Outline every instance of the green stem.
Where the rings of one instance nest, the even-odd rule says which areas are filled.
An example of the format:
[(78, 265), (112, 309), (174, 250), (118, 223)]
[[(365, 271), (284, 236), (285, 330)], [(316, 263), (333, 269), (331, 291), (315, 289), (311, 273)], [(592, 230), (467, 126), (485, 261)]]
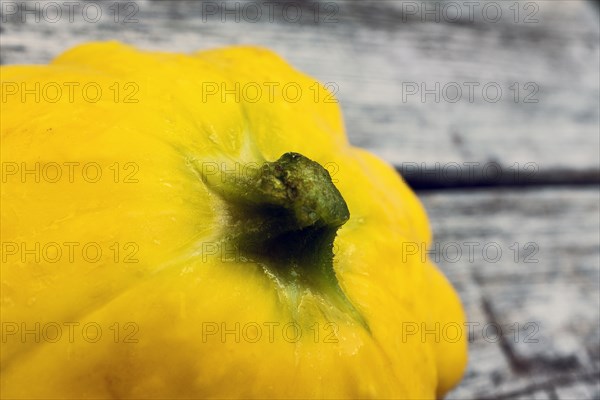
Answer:
[(333, 244), (338, 229), (348, 220), (350, 215), (346, 202), (331, 180), (329, 173), (319, 164), (298, 153), (286, 153), (276, 161), (266, 163), (252, 170), (244, 169), (245, 173), (204, 175), (204, 179), (210, 189), (225, 201), (229, 220), (224, 241), (233, 244), (244, 257), (261, 264), (284, 285), (290, 287), (292, 293), (306, 287), (326, 298), (338, 308), (366, 326), (364, 320), (350, 302), (339, 285), (333, 266)]

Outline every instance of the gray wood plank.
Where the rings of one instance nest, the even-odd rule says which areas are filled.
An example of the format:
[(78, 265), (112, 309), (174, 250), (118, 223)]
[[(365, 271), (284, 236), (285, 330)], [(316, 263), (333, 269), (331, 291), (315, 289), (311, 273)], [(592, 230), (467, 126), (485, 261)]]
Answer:
[[(586, 189), (487, 190), (466, 192), (422, 193), (421, 198), (429, 213), (435, 236), (431, 256), (455, 285), (465, 305), (468, 321), (473, 324), (468, 371), (461, 385), (448, 396), (452, 399), (507, 398), (598, 398), (598, 380), (600, 368), (600, 193), (597, 187)], [(526, 243), (535, 244), (533, 254), (523, 250)], [(498, 256), (494, 249), (501, 249), (502, 254)], [(482, 250), (488, 245), (488, 254)]]
[[(21, 13), (8, 13), (7, 5), (18, 2), (2, 0), (2, 20), (0, 60), (4, 64), (46, 62), (67, 48), (88, 40), (118, 39), (148, 49), (186, 52), (232, 44), (256, 44), (274, 49), (299, 68), (326, 82), (336, 84), (351, 141), (374, 151), (396, 165), (419, 163), (423, 170), (435, 168), (435, 163), (497, 162), (505, 168), (516, 164), (535, 163), (539, 169), (597, 170), (600, 157), (599, 112), (599, 24), (597, 5), (583, 0), (564, 0), (525, 2), (507, 2), (481, 1), (472, 11), (464, 5), (459, 8), (462, 18), (454, 23), (453, 9), (444, 8), (448, 2), (387, 0), (366, 3), (347, 0), (319, 2), (321, 12), (315, 24), (315, 2), (291, 1), (286, 20), (281, 2), (273, 9), (271, 22), (269, 8), (261, 2), (255, 2), (263, 13), (258, 23), (252, 23), (250, 9), (229, 17), (206, 7), (207, 2), (142, 0), (121, 3), (121, 12), (115, 24), (113, 2), (103, 3), (103, 15), (97, 23), (85, 22), (80, 8), (69, 23), (66, 10), (57, 22), (49, 23), (50, 15), (36, 23), (31, 14), (23, 24)], [(481, 90), (488, 84), (502, 89), (503, 94), (498, 102), (487, 101)], [(420, 85), (431, 89), (440, 84), (439, 103), (429, 94), (422, 102)], [(130, 3), (135, 5), (135, 23), (123, 23), (126, 12), (134, 11)], [(299, 22), (291, 22), (294, 10), (301, 5), (303, 12)], [(448, 101), (457, 94), (455, 84), (462, 88), (462, 97), (455, 103)], [(208, 3), (234, 9), (235, 1)], [(473, 101), (469, 102), (469, 82), (475, 83)], [(503, 14), (496, 23), (493, 12), (498, 5)], [(425, 14), (426, 8), (439, 7), (437, 14)], [(537, 99), (537, 103), (525, 102), (527, 96), (537, 90), (528, 100)], [(407, 94), (417, 84), (419, 94)], [(328, 12), (333, 11), (332, 21), (326, 20)], [(494, 97), (494, 89), (489, 89), (488, 98)], [(516, 82), (520, 89), (515, 101)]]

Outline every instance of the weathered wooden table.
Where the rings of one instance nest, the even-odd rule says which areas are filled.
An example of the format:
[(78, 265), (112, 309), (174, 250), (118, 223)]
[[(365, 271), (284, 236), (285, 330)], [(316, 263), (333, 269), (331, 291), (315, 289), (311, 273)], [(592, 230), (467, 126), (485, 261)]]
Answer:
[(435, 237), (432, 255), (456, 287), (467, 309), (470, 335), (470, 360), (467, 375), (448, 398), (499, 398), (573, 399), (600, 398), (600, 324), (599, 306), (600, 240), (599, 25), (598, 4), (582, 0), (524, 1), (321, 1), (258, 2), (212, 1), (165, 1), (81, 2), (71, 11), (62, 4), (61, 17), (45, 2), (29, 2), (1, 0), (0, 63), (45, 63), (62, 51), (83, 41), (117, 39), (145, 48), (185, 52), (232, 44), (256, 44), (273, 48), (300, 69), (329, 84), (340, 98), (351, 143), (368, 148), (394, 164), (419, 193), (430, 215)]

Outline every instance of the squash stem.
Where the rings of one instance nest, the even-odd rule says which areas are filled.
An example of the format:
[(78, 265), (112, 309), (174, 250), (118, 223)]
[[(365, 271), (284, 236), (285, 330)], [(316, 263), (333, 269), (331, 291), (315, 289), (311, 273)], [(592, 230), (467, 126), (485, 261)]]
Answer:
[(308, 289), (322, 296), (366, 327), (365, 321), (348, 299), (339, 285), (333, 266), (333, 244), (338, 229), (349, 219), (350, 215), (346, 202), (332, 181), (328, 171), (319, 164), (300, 154), (290, 152), (282, 155), (278, 160), (264, 164), (243, 174), (237, 173), (227, 177), (211, 174), (203, 177), (209, 188), (223, 199), (228, 210), (228, 222), (224, 241), (234, 245), (245, 258), (263, 265), (282, 285), (293, 286), (292, 293), (302, 289)]

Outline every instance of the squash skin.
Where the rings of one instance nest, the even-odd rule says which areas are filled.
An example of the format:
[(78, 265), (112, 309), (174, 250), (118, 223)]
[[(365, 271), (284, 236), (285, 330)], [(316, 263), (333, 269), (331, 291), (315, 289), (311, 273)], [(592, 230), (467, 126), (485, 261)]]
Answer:
[[(405, 335), (407, 323), (434, 330), (437, 323), (464, 326), (464, 314), (456, 293), (435, 266), (420, 253), (406, 256), (406, 244), (426, 245), (432, 238), (422, 204), (392, 168), (371, 154), (348, 144), (338, 103), (328, 101), (324, 86), (315, 102), (315, 80), (294, 70), (273, 52), (256, 47), (233, 47), (185, 55), (141, 51), (116, 42), (89, 43), (67, 51), (47, 66), (2, 66), (1, 154), (3, 163), (39, 165), (71, 163), (100, 165), (103, 178), (94, 183), (78, 174), (52, 183), (44, 176), (39, 182), (18, 173), (3, 175), (1, 222), (3, 249), (1, 276), (1, 317), (4, 329), (1, 350), (1, 395), (10, 398), (440, 398), (459, 381), (467, 362), (465, 329), (459, 337)], [(368, 323), (369, 330), (331, 305), (318, 293), (302, 287), (295, 292), (282, 287), (258, 264), (218, 248), (219, 239), (228, 233), (226, 205), (200, 179), (205, 166), (241, 166), (275, 160), (288, 151), (299, 153), (331, 169), (333, 181), (350, 209), (350, 219), (338, 230), (334, 245), (334, 268), (340, 287)], [(8, 83), (31, 86), (71, 82), (98, 84), (104, 92), (96, 103), (75, 94), (73, 101), (64, 93), (56, 103), (7, 93)], [(37, 262), (32, 255), (8, 254), (5, 242), (30, 246), (58, 243), (64, 252), (66, 243), (95, 244), (103, 250), (99, 260), (92, 262), (76, 250), (72, 258), (64, 254), (55, 262)], [(258, 101), (206, 93), (216, 83), (229, 89), (268, 82), (298, 86), (303, 94), (294, 103), (277, 89), (272, 99), (264, 90)], [(61, 340), (49, 341), (42, 329), (56, 323), (62, 327)], [(97, 342), (92, 331), (81, 333), (84, 326), (102, 327)], [(23, 327), (42, 331), (40, 341), (33, 334), (22, 336)], [(288, 324), (301, 331), (301, 338), (290, 338)], [(260, 340), (254, 341), (257, 324), (261, 329)], [(128, 103), (123, 99), (137, 89)], [(17, 325), (17, 334), (6, 332)], [(115, 99), (114, 84), (121, 91)]]

